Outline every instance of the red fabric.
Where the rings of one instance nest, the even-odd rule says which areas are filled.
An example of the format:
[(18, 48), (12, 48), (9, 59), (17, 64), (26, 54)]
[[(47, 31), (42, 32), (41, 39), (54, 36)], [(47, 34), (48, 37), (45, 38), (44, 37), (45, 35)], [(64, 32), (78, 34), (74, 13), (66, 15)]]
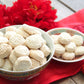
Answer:
[[(84, 60), (79, 62), (73, 63), (64, 63), (53, 60), (51, 60), (50, 64), (42, 71), (40, 75), (30, 80), (21, 82), (17, 82), (8, 80), (1, 78), (0, 79), (0, 83), (3, 84), (48, 84), (52, 82), (66, 77), (74, 75), (81, 70), (82, 65), (84, 64)], [(58, 22), (58, 27), (65, 26), (63, 27), (67, 26), (65, 27), (71, 27), (76, 29), (82, 32), (84, 32), (84, 9), (82, 10), (81, 10), (74, 14)]]
[(81, 10), (68, 17), (63, 19), (62, 20), (58, 22), (58, 27), (70, 27), (74, 29), (78, 30), (84, 33), (84, 9)]

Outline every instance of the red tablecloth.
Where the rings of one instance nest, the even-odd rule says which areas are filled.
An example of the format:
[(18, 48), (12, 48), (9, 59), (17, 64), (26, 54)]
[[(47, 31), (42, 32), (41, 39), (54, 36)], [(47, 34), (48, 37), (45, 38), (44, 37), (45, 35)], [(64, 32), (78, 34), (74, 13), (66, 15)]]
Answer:
[[(50, 64), (42, 71), (40, 75), (30, 80), (24, 81), (20, 81), (22, 82), (16, 81), (18, 82), (8, 80), (1, 78), (0, 79), (0, 84), (48, 84), (57, 80), (70, 76), (74, 75), (80, 71), (83, 64), (84, 64), (84, 60), (79, 62), (73, 63), (64, 63), (53, 60), (51, 60)], [(76, 29), (84, 33), (84, 9), (81, 10), (74, 14), (58, 22), (58, 27), (73, 27), (71, 28)]]

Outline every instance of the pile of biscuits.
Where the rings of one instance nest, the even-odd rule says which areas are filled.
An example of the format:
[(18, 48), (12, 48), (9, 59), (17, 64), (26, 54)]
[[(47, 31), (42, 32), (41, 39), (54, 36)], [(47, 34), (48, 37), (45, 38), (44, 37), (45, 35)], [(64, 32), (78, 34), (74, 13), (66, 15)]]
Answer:
[(6, 30), (4, 34), (1, 31), (0, 34), (0, 68), (2, 68), (6, 70), (15, 71), (24, 71), (28, 70), (33, 69), (42, 65), (45, 63), (46, 63), (47, 59), (47, 56), (49, 56), (51, 52), (50, 48), (47, 45), (46, 40), (44, 40), (43, 36), (42, 38), (41, 32), (35, 29), (36, 28), (31, 26), (24, 24), (22, 25), (18, 28), (14, 26), (10, 26), (6, 28)]
[(58, 35), (51, 35), (52, 38), (54, 42), (55, 48), (55, 50), (54, 57), (59, 58), (66, 60), (72, 60), (76, 58), (77, 57), (81, 57), (79, 56), (84, 55), (84, 50), (83, 41), (83, 37), (80, 35), (73, 35), (73, 36), (66, 32), (63, 32)]

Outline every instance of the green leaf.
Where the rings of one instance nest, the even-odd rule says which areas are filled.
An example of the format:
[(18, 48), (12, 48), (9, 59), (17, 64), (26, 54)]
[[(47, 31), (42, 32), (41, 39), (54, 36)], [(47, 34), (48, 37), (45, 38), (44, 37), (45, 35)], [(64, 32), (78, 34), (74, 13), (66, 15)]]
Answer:
[(55, 9), (53, 6), (52, 9)]

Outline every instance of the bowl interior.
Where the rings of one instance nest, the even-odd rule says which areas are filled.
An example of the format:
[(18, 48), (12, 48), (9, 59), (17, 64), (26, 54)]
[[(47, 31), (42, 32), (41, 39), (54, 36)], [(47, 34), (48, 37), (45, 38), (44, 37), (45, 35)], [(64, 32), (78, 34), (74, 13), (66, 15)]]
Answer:
[[(45, 66), (46, 63), (47, 63), (52, 59), (54, 52), (55, 49), (54, 48), (53, 40), (52, 39), (49, 35), (50, 34), (48, 34), (42, 30), (38, 28), (35, 29), (39, 31), (40, 31), (43, 37), (46, 41), (48, 46), (51, 50), (51, 53), (48, 57), (47, 62), (44, 64), (34, 69), (32, 69), (25, 71), (18, 71), (20, 72), (16, 71), (11, 71), (5, 70), (1, 68), (0, 67), (0, 71), (8, 72), (15, 73), (22, 73), (30, 71), (33, 71), (44, 66)], [(5, 27), (1, 29), (0, 30), (1, 32), (5, 33), (6, 27)], [(21, 26), (22, 25), (12, 25), (15, 26), (17, 28)]]
[[(61, 27), (63, 28), (57, 28), (49, 30), (48, 33), (50, 35), (58, 35), (63, 32), (67, 32), (68, 33), (72, 36), (75, 35), (79, 35), (83, 37), (83, 42), (84, 40), (84, 34), (76, 30), (69, 28)], [(81, 57), (71, 60), (65, 60), (57, 58), (56, 59), (53, 55), (53, 59), (61, 62), (68, 62), (68, 63), (72, 62), (76, 62), (80, 61), (84, 59), (84, 56), (79, 56)], [(83, 43), (83, 45), (84, 45), (84, 44)]]

